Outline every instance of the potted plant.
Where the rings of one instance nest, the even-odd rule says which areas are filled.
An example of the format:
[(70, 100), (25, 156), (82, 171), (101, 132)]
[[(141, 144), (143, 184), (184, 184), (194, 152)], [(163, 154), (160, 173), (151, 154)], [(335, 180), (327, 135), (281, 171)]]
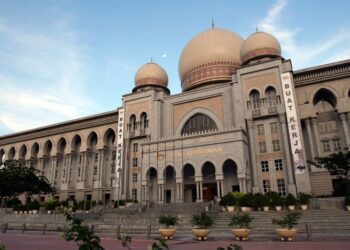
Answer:
[(262, 196), (261, 199), (261, 205), (263, 209), (264, 212), (269, 211), (270, 204), (270, 200), (268, 196), (266, 194)]
[(262, 193), (255, 193), (253, 196), (253, 208), (257, 211), (261, 211), (263, 206), (262, 204), (262, 200), (264, 196)]
[(21, 208), (21, 204), (17, 204), (13, 205), (14, 214), (18, 214)]
[(208, 228), (213, 224), (213, 220), (211, 216), (204, 212), (200, 213), (202, 214), (197, 214), (193, 215), (191, 222), (194, 227), (192, 230), (193, 233), (198, 240), (206, 240), (208, 235), (209, 235), (210, 231)]
[(287, 205), (289, 210), (292, 211), (295, 209), (295, 206), (297, 202), (297, 199), (290, 193), (289, 193), (286, 198), (285, 201), (286, 205)]
[(308, 209), (308, 205), (310, 201), (311, 195), (303, 193), (299, 193), (299, 198), (301, 206), (302, 211), (303, 210), (307, 210)]
[(32, 212), (30, 213), (37, 214), (39, 209), (40, 209), (40, 203), (36, 200), (29, 202), (28, 205), (28, 210)]
[(280, 228), (276, 229), (276, 232), (282, 241), (286, 240), (291, 241), (292, 241), (294, 237), (297, 232), (297, 229), (293, 228), (298, 224), (298, 220), (299, 220), (301, 216), (301, 212), (289, 212), (281, 219), (273, 219), (271, 223), (276, 224), (282, 226), (282, 228)]
[(345, 204), (347, 211), (349, 211), (350, 213), (350, 195), (347, 195), (345, 198)]
[(278, 193), (274, 192), (270, 192), (268, 195), (269, 198), (270, 196), (271, 205), (276, 208), (274, 209), (277, 211), (281, 211), (283, 203), (283, 199)]
[(227, 194), (221, 198), (219, 205), (221, 206), (225, 206), (226, 207), (228, 212), (233, 212), (235, 208), (236, 200), (235, 196), (231, 193), (229, 193)]
[(233, 234), (236, 238), (236, 240), (243, 240), (243, 241), (247, 240), (251, 230), (249, 227), (249, 223), (255, 218), (246, 213), (241, 213), (239, 212), (234, 215), (231, 218), (230, 222), (228, 226), (233, 227), (235, 228), (231, 230)]
[(57, 207), (59, 206), (59, 202), (56, 200), (51, 199), (45, 203), (46, 209), (47, 209), (47, 213), (50, 214), (54, 212), (56, 208)]
[(241, 208), (242, 211), (244, 212), (251, 211), (252, 209), (252, 207), (254, 203), (254, 198), (252, 194), (247, 194), (243, 196), (242, 196), (239, 201)]
[(166, 227), (164, 228), (160, 228), (159, 231), (161, 235), (165, 240), (172, 239), (174, 234), (176, 233), (176, 228), (170, 228), (178, 225), (178, 220), (179, 220), (177, 216), (167, 215), (161, 215), (159, 218), (159, 224), (163, 225)]

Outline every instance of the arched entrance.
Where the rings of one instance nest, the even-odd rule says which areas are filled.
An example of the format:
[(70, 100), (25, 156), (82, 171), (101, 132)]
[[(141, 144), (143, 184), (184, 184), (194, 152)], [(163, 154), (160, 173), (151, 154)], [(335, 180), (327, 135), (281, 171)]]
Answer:
[(240, 188), (238, 179), (237, 174), (237, 166), (235, 162), (233, 160), (229, 159), (225, 161), (223, 165), (223, 173), (224, 177), (223, 184), (223, 194), (221, 195), (225, 195), (226, 193), (235, 191), (240, 192)]
[(192, 165), (190, 164), (186, 164), (183, 169), (183, 174), (184, 198), (184, 202), (195, 202), (196, 200), (196, 190), (195, 175), (195, 171)]
[(164, 171), (165, 186), (164, 187), (164, 199), (165, 203), (170, 203), (175, 201), (175, 187), (176, 183), (175, 181), (176, 173), (173, 167), (171, 166), (167, 166)]
[(209, 201), (214, 200), (215, 197), (217, 197), (217, 186), (215, 176), (215, 166), (210, 162), (206, 162), (202, 167), (203, 184), (202, 185), (202, 193), (203, 201)]
[(152, 202), (157, 203), (157, 197), (158, 183), (157, 170), (153, 167), (151, 167), (148, 171), (147, 177), (149, 186), (148, 185), (149, 189), (148, 191), (149, 197), (149, 201)]

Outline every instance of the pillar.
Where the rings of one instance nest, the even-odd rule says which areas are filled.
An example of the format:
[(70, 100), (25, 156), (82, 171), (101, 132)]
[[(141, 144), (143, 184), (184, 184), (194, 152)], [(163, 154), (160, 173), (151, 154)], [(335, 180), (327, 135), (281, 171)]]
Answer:
[(315, 160), (314, 159), (316, 155), (315, 153), (315, 149), (312, 133), (311, 122), (311, 118), (307, 118), (306, 120), (305, 118), (305, 122), (307, 130), (308, 139), (311, 151), (311, 160)]
[(316, 153), (315, 157), (317, 157), (321, 155), (320, 143), (318, 130), (318, 126), (316, 117), (312, 117), (311, 120), (312, 129), (314, 134), (315, 142), (315, 153)]
[(350, 140), (348, 127), (347, 122), (347, 118), (345, 113), (341, 113), (340, 116), (340, 120), (341, 118), (344, 133), (345, 137), (346, 146), (348, 147), (350, 143)]
[(288, 184), (294, 184), (294, 180), (293, 177), (294, 173), (293, 170), (293, 166), (291, 158), (291, 154), (290, 149), (288, 131), (287, 133), (287, 128), (286, 117), (283, 115), (279, 116), (281, 124), (282, 132), (281, 140), (282, 138), (283, 142), (285, 156), (286, 168), (287, 172)]
[(217, 197), (219, 200), (222, 196), (221, 195), (221, 185), (220, 184), (221, 180), (216, 180), (217, 188)]
[(258, 174), (256, 166), (256, 155), (255, 144), (254, 127), (253, 120), (247, 120), (248, 129), (249, 141), (249, 145), (250, 151), (251, 161), (253, 176), (253, 193), (256, 193), (260, 191), (258, 178)]
[(49, 180), (51, 184), (54, 184), (55, 181), (56, 169), (57, 156), (52, 156), (51, 159), (51, 173), (50, 178)]

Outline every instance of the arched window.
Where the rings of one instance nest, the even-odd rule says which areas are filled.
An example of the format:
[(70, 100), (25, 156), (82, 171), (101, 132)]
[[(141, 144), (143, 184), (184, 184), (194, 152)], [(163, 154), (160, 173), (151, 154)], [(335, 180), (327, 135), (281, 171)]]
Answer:
[(130, 116), (130, 129), (133, 130), (137, 129), (136, 117), (134, 114)]
[(197, 114), (193, 116), (185, 123), (185, 124), (182, 130), (181, 135), (208, 131), (211, 130), (217, 130), (217, 127), (215, 123), (211, 118), (206, 115), (202, 114)]
[(268, 107), (275, 107), (277, 103), (276, 92), (276, 91), (273, 87), (269, 87), (266, 89), (266, 93), (265, 93), (267, 100)]
[(258, 91), (256, 90), (252, 90), (250, 94), (250, 100), (252, 104), (253, 109), (255, 110), (260, 109), (260, 95)]
[(148, 127), (148, 120), (147, 113), (143, 112), (141, 115), (140, 119), (141, 121), (141, 128), (145, 129), (146, 128)]

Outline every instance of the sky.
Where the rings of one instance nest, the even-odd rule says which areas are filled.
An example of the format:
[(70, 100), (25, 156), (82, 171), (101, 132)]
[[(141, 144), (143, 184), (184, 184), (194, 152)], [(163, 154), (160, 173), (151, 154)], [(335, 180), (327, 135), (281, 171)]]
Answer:
[(190, 39), (199, 33), (211, 28), (212, 18), (216, 27), (231, 30), (245, 39), (257, 29), (273, 34), (281, 43), (283, 57), (291, 59), (295, 70), (350, 58), (350, 19), (348, 15), (350, 1), (346, 0), (245, 0), (176, 0), (121, 1), (113, 0), (0, 0), (0, 136), (51, 124), (114, 110), (122, 104), (122, 95), (132, 92), (136, 70), (151, 59), (162, 66), (168, 74), (171, 93), (176, 94), (182, 92), (178, 72), (178, 62), (182, 50)]

